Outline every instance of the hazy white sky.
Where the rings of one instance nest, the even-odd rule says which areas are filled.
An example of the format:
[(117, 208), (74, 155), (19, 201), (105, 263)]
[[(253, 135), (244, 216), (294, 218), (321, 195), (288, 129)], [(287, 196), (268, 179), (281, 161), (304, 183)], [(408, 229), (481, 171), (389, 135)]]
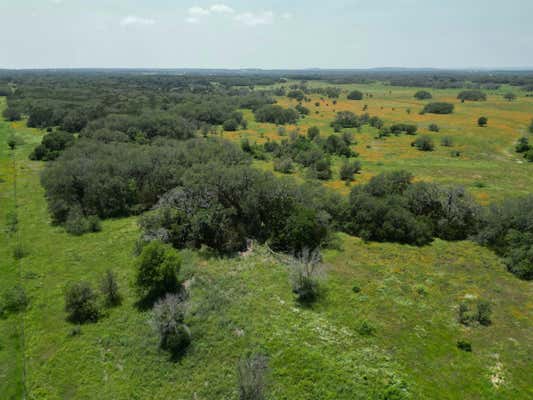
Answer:
[(0, 68), (27, 67), (215, 67), (232, 68), (250, 67), (269, 68), (342, 68), (394, 66), (399, 67), (486, 67), (533, 67), (533, 0), (281, 0), (228, 1), (150, 0), (0, 0)]

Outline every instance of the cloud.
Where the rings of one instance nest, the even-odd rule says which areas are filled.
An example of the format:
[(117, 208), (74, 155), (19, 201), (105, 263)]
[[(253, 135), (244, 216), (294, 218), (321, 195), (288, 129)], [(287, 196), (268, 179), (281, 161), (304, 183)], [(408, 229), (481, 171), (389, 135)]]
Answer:
[(203, 16), (208, 15), (210, 14), (210, 10), (205, 8), (199, 7), (190, 7), (188, 10), (189, 15), (194, 16)]
[(210, 7), (210, 11), (217, 13), (232, 14), (235, 12), (234, 9), (224, 4), (215, 4)]
[(289, 20), (293, 17), (291, 13), (286, 12), (281, 15), (281, 18), (285, 20)]
[(126, 16), (120, 21), (120, 25), (123, 26), (134, 26), (132, 25), (143, 26), (151, 25), (155, 24), (155, 20), (147, 18), (140, 17), (134, 16)]
[[(198, 23), (205, 17), (216, 14), (228, 16), (232, 15), (234, 20), (242, 24), (249, 26), (254, 26), (271, 24), (274, 22), (275, 16), (272, 11), (252, 12), (242, 12), (238, 13), (231, 7), (222, 3), (218, 3), (203, 7), (196, 6), (188, 8), (188, 16), (185, 21), (193, 24)], [(281, 19), (288, 20), (293, 16), (289, 13), (285, 13), (281, 14)]]
[(274, 20), (274, 13), (271, 11), (263, 11), (265, 12), (257, 13), (248, 12), (237, 14), (234, 18), (235, 20), (244, 24), (248, 26), (253, 26), (271, 24)]

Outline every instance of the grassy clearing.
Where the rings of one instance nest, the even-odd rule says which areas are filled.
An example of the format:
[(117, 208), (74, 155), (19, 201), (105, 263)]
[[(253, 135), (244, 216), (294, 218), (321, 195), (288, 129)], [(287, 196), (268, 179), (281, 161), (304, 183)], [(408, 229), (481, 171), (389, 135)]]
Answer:
[[(469, 399), (525, 399), (533, 397), (530, 372), (533, 367), (533, 284), (515, 279), (493, 253), (470, 242), (450, 243), (438, 240), (423, 248), (391, 244), (365, 243), (354, 237), (339, 235), (340, 249), (325, 252), (328, 274), (323, 297), (313, 308), (302, 308), (295, 303), (286, 268), (260, 247), (251, 256), (220, 260), (204, 252), (184, 252), (183, 278), (192, 278), (192, 312), (187, 321), (192, 330), (193, 343), (186, 356), (176, 364), (157, 348), (157, 339), (149, 325), (149, 313), (137, 311), (132, 286), (134, 256), (132, 252), (138, 232), (135, 217), (104, 221), (102, 232), (75, 237), (51, 225), (39, 179), (43, 163), (30, 161), (26, 158), (43, 133), (1, 121), (0, 134), (0, 198), (2, 214), (14, 207), (12, 193), (12, 165), (5, 141), (10, 131), (15, 130), (26, 142), (15, 151), (17, 162), (19, 230), (29, 255), (21, 260), (23, 283), (31, 299), (28, 311), (0, 321), (0, 392), (3, 398), (21, 398), (22, 357), (19, 334), (20, 318), (25, 320), (28, 398), (35, 399), (93, 399), (97, 392), (100, 399), (237, 399), (235, 369), (238, 359), (250, 349), (268, 354), (272, 371), (270, 399), (363, 399), (410, 394), (410, 398)], [(366, 171), (358, 180), (363, 181), (374, 173), (400, 166), (414, 172), (418, 177), (474, 185), (478, 180), (488, 184), (484, 187), (471, 187), (477, 193), (487, 193), (487, 201), (528, 190), (530, 166), (516, 163), (513, 152), (506, 153), (519, 133), (510, 113), (522, 112), (526, 124), (526, 106), (515, 103), (500, 106), (509, 127), (493, 133), (489, 124), (499, 119), (488, 112), (489, 128), (483, 129), (468, 125), (477, 105), (466, 104), (469, 113), (441, 117), (442, 135), (455, 133), (467, 159), (452, 160), (440, 149), (429, 155), (409, 148), (406, 136), (375, 142), (370, 131), (358, 134), (358, 149)], [(82, 325), (80, 335), (70, 336), (74, 326), (65, 320), (63, 289), (69, 281), (87, 280), (96, 286), (101, 273), (111, 267), (117, 274), (125, 303), (109, 311), (98, 323)], [(457, 323), (457, 305), (466, 298), (482, 298), (492, 301), (493, 325), (467, 328)], [(0, 291), (19, 282), (18, 268), (12, 256), (13, 237), (2, 233)], [(395, 95), (385, 103), (396, 108), (410, 104), (417, 118), (411, 90), (391, 88)], [(248, 131), (235, 133), (235, 139), (247, 134), (260, 141), (258, 129), (275, 136), (275, 127), (251, 123)], [(325, 134), (334, 111), (324, 111), (324, 116), (301, 124), (320, 124)], [(394, 114), (392, 110), (381, 114), (387, 121), (410, 122), (405, 111)], [(492, 136), (491, 140), (478, 139), (481, 151), (465, 137), (467, 132)], [(375, 104), (383, 102), (390, 88), (373, 86)], [(458, 339), (472, 342), (473, 353), (464, 352), (455, 347)], [(464, 119), (462, 129), (446, 117)], [(374, 333), (367, 336), (361, 326), (374, 327)], [(363, 101), (343, 106), (362, 108)], [(453, 97), (452, 92), (442, 91), (443, 96)], [(365, 156), (366, 143), (373, 143)], [(266, 169), (269, 163), (257, 163)]]
[[(412, 172), (420, 180), (462, 184), (466, 187), (483, 203), (501, 199), (509, 195), (529, 193), (533, 183), (533, 165), (524, 162), (522, 157), (513, 151), (518, 138), (527, 134), (527, 127), (533, 117), (533, 99), (514, 89), (503, 87), (497, 91), (490, 91), (486, 102), (471, 102), (461, 103), (456, 97), (460, 90), (438, 90), (428, 89), (433, 95), (432, 101), (445, 101), (455, 104), (454, 113), (449, 115), (417, 114), (427, 102), (416, 100), (413, 96), (418, 89), (388, 86), (379, 83), (368, 85), (336, 85), (344, 89), (336, 105), (331, 98), (322, 100), (318, 95), (310, 96), (311, 102), (304, 104), (311, 110), (311, 114), (299, 122), (298, 126), (287, 126), (285, 131), (298, 130), (304, 134), (309, 126), (319, 126), (322, 136), (334, 133), (330, 125), (337, 111), (351, 111), (357, 114), (363, 113), (363, 106), (368, 105), (367, 112), (383, 119), (387, 125), (394, 123), (414, 123), (418, 125), (418, 132), (431, 136), (436, 144), (436, 150), (432, 152), (421, 152), (411, 147), (414, 136), (403, 135), (390, 137), (384, 140), (374, 138), (378, 130), (365, 126), (359, 134), (353, 129), (358, 144), (352, 147), (359, 153), (363, 169), (356, 182), (365, 182), (378, 173), (398, 169), (405, 169)], [(223, 134), (231, 139), (249, 138), (250, 142), (262, 143), (268, 140), (281, 140), (275, 125), (254, 122), (252, 114), (248, 111), (245, 116), (250, 122), (247, 130)], [(365, 93), (371, 93), (373, 97), (357, 101), (346, 100), (346, 94), (355, 88)], [(516, 92), (518, 99), (510, 103), (501, 96), (509, 90)], [(282, 97), (277, 99), (281, 105), (289, 107), (297, 105), (297, 101)], [(347, 192), (343, 182), (333, 180), (325, 184)], [(477, 119), (483, 115), (489, 118), (488, 126), (484, 128), (477, 127)], [(452, 148), (439, 145), (443, 136), (451, 137), (454, 144)], [(429, 132), (428, 126), (434, 122), (441, 128), (439, 133)], [(451, 157), (451, 150), (461, 151), (460, 157)], [(309, 86), (325, 86), (323, 82), (311, 82)], [(338, 169), (341, 161), (337, 160), (334, 167)], [(334, 179), (338, 179), (338, 174), (334, 174)]]

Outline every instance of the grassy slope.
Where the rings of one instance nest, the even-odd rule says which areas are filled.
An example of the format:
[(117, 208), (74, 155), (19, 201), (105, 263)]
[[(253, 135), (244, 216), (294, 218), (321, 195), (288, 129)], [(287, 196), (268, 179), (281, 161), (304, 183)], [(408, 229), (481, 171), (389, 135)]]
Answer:
[[(192, 316), (188, 319), (195, 339), (190, 351), (179, 363), (173, 363), (157, 350), (157, 342), (148, 323), (149, 314), (138, 312), (133, 305), (135, 299), (129, 283), (132, 277), (132, 249), (137, 233), (135, 218), (104, 221), (102, 232), (78, 237), (69, 236), (60, 228), (51, 226), (39, 178), (42, 163), (28, 161), (26, 157), (41, 133), (16, 125), (16, 129), (28, 143), (17, 151), (19, 175), (19, 213), (21, 234), (30, 254), (22, 260), (24, 284), (31, 298), (30, 308), (24, 315), (26, 323), (26, 351), (29, 397), (36, 399), (92, 399), (97, 392), (102, 399), (176, 398), (181, 399), (235, 399), (235, 363), (242, 354), (255, 348), (270, 355), (272, 372), (272, 399), (334, 399), (377, 398), (387, 388), (401, 388), (405, 382), (413, 398), (486, 399), (529, 398), (533, 396), (530, 373), (533, 366), (533, 344), (529, 338), (533, 323), (533, 285), (516, 279), (505, 271), (501, 261), (489, 251), (469, 242), (451, 243), (440, 241), (423, 248), (388, 244), (366, 243), (341, 234), (342, 250), (330, 250), (325, 254), (329, 267), (326, 294), (314, 309), (301, 309), (294, 304), (285, 268), (260, 250), (247, 259), (218, 260), (203, 254), (184, 252), (184, 276), (194, 275)], [(68, 336), (73, 326), (66, 322), (63, 307), (63, 288), (68, 281), (84, 279), (96, 284), (101, 273), (112, 267), (118, 274), (125, 300), (121, 307), (111, 310), (100, 322), (83, 326), (81, 336)], [(20, 390), (21, 363), (14, 361), (16, 337), (6, 344), (4, 332), (17, 329), (17, 317), (0, 321), (3, 347), (0, 352), (1, 385), (14, 394)], [(464, 297), (477, 296), (493, 301), (493, 326), (466, 329), (456, 322), (456, 305)], [(2, 289), (18, 280), (8, 246), (2, 246), (2, 282)], [(378, 329), (373, 337), (360, 336), (356, 330), (365, 319)], [(458, 339), (469, 339), (473, 345), (473, 354), (457, 350), (455, 344)], [(2, 211), (10, 204), (8, 181), (1, 184)], [(5, 144), (0, 155), (1, 176), (9, 176)], [(498, 389), (491, 382), (491, 377), (503, 378), (504, 384)], [(5, 142), (7, 123), (0, 127), (0, 141)], [(357, 294), (351, 290), (355, 284), (363, 289)], [(388, 166), (368, 163), (378, 169)], [(492, 194), (492, 184), (485, 189)]]

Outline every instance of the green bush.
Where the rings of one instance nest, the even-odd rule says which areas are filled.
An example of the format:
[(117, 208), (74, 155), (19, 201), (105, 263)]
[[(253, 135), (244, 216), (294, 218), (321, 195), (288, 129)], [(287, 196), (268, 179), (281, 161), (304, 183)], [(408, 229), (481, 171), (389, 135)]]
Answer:
[(447, 136), (446, 136), (441, 139), (441, 145), (445, 147), (452, 147), (453, 145), (453, 139), (451, 137)]
[(457, 340), (457, 345), (458, 349), (459, 349), (466, 352), (472, 352), (472, 347), (470, 342), (463, 340), (459, 340), (458, 342)]
[(234, 119), (229, 119), (225, 121), (224, 120), (223, 127), (224, 131), (234, 131), (238, 130), (239, 126), (239, 123)]
[(135, 284), (139, 297), (143, 300), (151, 301), (161, 297), (168, 293), (176, 293), (179, 288), (178, 275), (181, 265), (181, 260), (178, 253), (171, 246), (155, 240), (147, 244), (142, 250), (136, 263), (135, 280)]
[(433, 98), (430, 92), (424, 90), (420, 90), (415, 93), (414, 97), (419, 100), (425, 100)]
[(24, 311), (27, 307), (29, 303), (29, 300), (23, 287), (19, 285), (13, 287), (6, 290), (2, 295), (0, 303), (0, 315), (8, 313), (14, 313)]
[(17, 121), (21, 120), (21, 116), (20, 112), (16, 109), (8, 106), (3, 112), (3, 117), (8, 121)]
[(307, 131), (307, 137), (309, 140), (313, 140), (318, 137), (320, 137), (320, 130), (318, 127), (314, 126), (310, 127), (309, 127)]
[(428, 128), (430, 130), (428, 131), (435, 132), (439, 132), (440, 130), (439, 126), (437, 124), (431, 123), (433, 124), (430, 124)]
[(367, 320), (363, 320), (359, 325), (357, 328), (357, 331), (360, 335), (365, 336), (372, 336), (376, 333), (376, 328), (369, 322)]
[(274, 170), (285, 174), (289, 174), (293, 172), (293, 164), (291, 159), (289, 158), (276, 158), (274, 162)]
[(19, 242), (18, 241), (13, 250), (13, 257), (17, 260), (19, 260), (25, 257), (28, 253), (28, 252), (23, 244)]
[(88, 282), (81, 282), (70, 285), (66, 290), (65, 295), (65, 309), (68, 314), (67, 320), (75, 323), (94, 322), (99, 318), (99, 310), (97, 304), (97, 296)]
[(492, 311), (490, 303), (487, 301), (482, 300), (478, 302), (477, 307), (477, 321), (482, 325), (487, 326), (491, 324), (491, 317)]
[(122, 298), (119, 289), (117, 279), (115, 273), (111, 270), (107, 270), (101, 278), (100, 283), (100, 290), (104, 298), (105, 304), (106, 306), (111, 307), (121, 304)]
[(347, 95), (347, 99), (350, 100), (362, 100), (363, 98), (363, 94), (361, 91), (357, 90), (353, 90)]
[(421, 151), (433, 151), (435, 146), (433, 141), (432, 138), (426, 135), (423, 135), (418, 137), (415, 141), (413, 141), (411, 145)]
[(482, 116), (483, 117), (479, 117), (478, 122), (477, 120), (478, 126), (483, 127), (487, 126), (488, 120), (486, 117)]
[(353, 181), (354, 177), (354, 174), (360, 172), (361, 168), (361, 164), (359, 161), (349, 162), (350, 161), (346, 161), (341, 165), (340, 170), (340, 179), (348, 182)]

